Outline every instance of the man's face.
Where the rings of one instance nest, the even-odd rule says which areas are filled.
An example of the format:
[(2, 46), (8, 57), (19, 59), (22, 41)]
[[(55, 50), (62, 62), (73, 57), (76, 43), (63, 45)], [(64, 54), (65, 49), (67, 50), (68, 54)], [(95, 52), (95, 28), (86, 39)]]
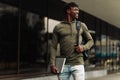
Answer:
[(71, 18), (76, 19), (78, 19), (79, 15), (79, 8), (77, 7), (72, 7), (68, 10), (70, 10), (69, 13), (71, 17)]

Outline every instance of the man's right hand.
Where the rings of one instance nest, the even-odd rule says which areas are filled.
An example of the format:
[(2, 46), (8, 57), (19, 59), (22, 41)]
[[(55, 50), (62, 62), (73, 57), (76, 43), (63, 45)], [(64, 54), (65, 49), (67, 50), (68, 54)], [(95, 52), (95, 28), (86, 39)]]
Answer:
[(59, 71), (57, 67), (55, 66), (51, 66), (51, 72), (55, 74), (59, 73)]

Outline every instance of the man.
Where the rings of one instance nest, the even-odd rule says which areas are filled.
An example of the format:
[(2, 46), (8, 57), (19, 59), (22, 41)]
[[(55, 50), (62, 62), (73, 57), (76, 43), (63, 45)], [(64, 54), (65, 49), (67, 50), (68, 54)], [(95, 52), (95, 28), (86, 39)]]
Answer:
[[(55, 60), (57, 48), (58, 43), (60, 43), (60, 54), (61, 56), (66, 58), (66, 61), (63, 72), (59, 74), (59, 77), (63, 80), (70, 80), (70, 76), (72, 75), (74, 80), (85, 80), (84, 63), (83, 56), (82, 52), (89, 49), (93, 46), (93, 40), (89, 32), (88, 33), (88, 29), (86, 25), (84, 24), (86, 23), (81, 22), (80, 27), (79, 42), (80, 45), (76, 46), (75, 47), (76, 41), (76, 37), (77, 33), (76, 26), (76, 21), (79, 17), (79, 10), (78, 5), (73, 2), (69, 3), (68, 3), (65, 8), (65, 21), (64, 21), (59, 24), (55, 26), (53, 33), (52, 43), (50, 59), (51, 69), (53, 73), (58, 73), (58, 69), (55, 65)], [(87, 40), (88, 40), (86, 44), (82, 45), (81, 46), (82, 38), (82, 34), (84, 34), (86, 36)]]

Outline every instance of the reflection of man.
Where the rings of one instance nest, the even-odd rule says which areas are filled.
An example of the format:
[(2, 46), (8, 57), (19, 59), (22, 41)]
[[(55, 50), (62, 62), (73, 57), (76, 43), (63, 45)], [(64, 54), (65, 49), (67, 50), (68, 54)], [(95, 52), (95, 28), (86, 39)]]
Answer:
[(81, 25), (79, 37), (79, 44), (81, 44), (82, 40), (82, 34), (84, 34), (87, 40), (88, 40), (86, 44), (84, 45), (73, 46), (76, 44), (76, 37), (77, 33), (76, 26), (76, 19), (78, 19), (79, 15), (79, 10), (78, 5), (74, 4), (76, 3), (70, 2), (72, 3), (67, 4), (65, 8), (66, 20), (55, 26), (53, 33), (52, 43), (51, 52), (50, 61), (51, 65), (51, 69), (53, 73), (57, 73), (58, 72), (58, 68), (55, 65), (55, 61), (57, 46), (59, 42), (60, 44), (60, 52), (61, 56), (66, 57), (66, 61), (63, 72), (64, 73), (60, 73), (60, 78), (63, 80), (70, 80), (70, 76), (72, 75), (74, 80), (85, 80), (84, 63), (83, 56), (82, 52), (91, 48), (93, 44), (93, 40), (89, 32), (88, 33), (88, 29), (84, 22), (83, 24), (81, 21), (81, 24), (79, 25)]
[(44, 29), (45, 29), (42, 22), (43, 19), (40, 17), (39, 21), (37, 21), (35, 25), (33, 30), (34, 32), (35, 41), (36, 45), (35, 43), (36, 49), (36, 55), (38, 60), (39, 58), (38, 62), (43, 62), (41, 63), (45, 62), (44, 59), (45, 51), (44, 50), (44, 46), (46, 45), (44, 45), (46, 41), (45, 42), (44, 35)]

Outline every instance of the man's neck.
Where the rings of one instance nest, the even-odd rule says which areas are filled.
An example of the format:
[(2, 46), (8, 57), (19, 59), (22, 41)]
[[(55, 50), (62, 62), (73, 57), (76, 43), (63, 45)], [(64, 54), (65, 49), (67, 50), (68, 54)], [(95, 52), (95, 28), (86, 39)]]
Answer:
[(77, 20), (72, 18), (73, 17), (67, 16), (66, 20), (68, 21), (66, 22), (71, 22)]

